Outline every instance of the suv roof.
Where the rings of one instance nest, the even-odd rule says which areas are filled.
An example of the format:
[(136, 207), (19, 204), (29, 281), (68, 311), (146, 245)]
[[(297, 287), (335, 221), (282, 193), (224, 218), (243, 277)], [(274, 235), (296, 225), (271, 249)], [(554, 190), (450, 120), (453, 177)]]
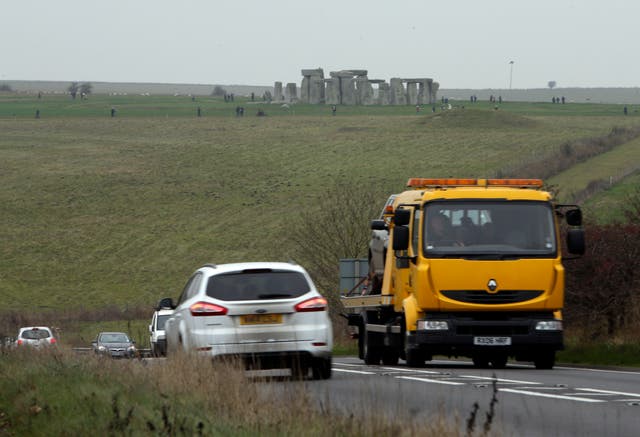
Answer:
[(247, 270), (265, 269), (293, 271), (302, 273), (306, 273), (305, 269), (295, 263), (277, 262), (244, 262), (242, 263), (232, 263), (215, 265), (213, 264), (206, 264), (198, 269), (200, 271), (205, 271), (212, 274), (217, 274), (242, 271)]

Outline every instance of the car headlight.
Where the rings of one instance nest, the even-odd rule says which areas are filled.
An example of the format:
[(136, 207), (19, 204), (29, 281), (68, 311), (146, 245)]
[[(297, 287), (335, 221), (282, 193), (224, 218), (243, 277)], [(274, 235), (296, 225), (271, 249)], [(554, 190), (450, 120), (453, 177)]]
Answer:
[(419, 320), (417, 323), (418, 330), (441, 331), (450, 329), (447, 321), (427, 320)]
[(538, 331), (561, 331), (563, 330), (562, 321), (558, 320), (550, 320), (546, 321), (540, 321), (536, 323), (536, 327), (534, 328)]
[(128, 347), (128, 351), (132, 351), (131, 352), (135, 351), (135, 346), (132, 345)]
[(99, 346), (98, 349), (98, 351), (103, 352), (107, 350), (105, 346)]

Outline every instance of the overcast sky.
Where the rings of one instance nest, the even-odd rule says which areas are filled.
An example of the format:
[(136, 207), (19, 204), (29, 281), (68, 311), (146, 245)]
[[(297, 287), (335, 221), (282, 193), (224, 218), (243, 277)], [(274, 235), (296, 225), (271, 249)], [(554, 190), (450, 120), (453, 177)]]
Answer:
[(640, 0), (413, 0), (409, 1), (347, 0), (101, 0), (2, 0), (0, 34), (0, 80), (45, 80), (270, 85), (275, 81), (300, 83), (300, 69), (322, 67), (326, 73), (343, 69), (368, 69), (370, 79), (389, 79), (393, 77), (432, 77), (444, 88), (509, 88), (545, 88), (552, 79), (561, 87), (640, 87)]

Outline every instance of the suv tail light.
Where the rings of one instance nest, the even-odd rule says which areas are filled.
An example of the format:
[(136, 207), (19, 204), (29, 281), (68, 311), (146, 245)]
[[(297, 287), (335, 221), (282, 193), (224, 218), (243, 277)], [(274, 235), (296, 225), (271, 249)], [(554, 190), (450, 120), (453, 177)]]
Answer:
[(196, 302), (189, 307), (192, 316), (215, 316), (226, 315), (228, 310), (224, 307), (214, 304), (207, 302)]
[(322, 311), (326, 311), (327, 307), (327, 300), (322, 297), (315, 297), (302, 302), (297, 304), (294, 308), (296, 312), (307, 312)]

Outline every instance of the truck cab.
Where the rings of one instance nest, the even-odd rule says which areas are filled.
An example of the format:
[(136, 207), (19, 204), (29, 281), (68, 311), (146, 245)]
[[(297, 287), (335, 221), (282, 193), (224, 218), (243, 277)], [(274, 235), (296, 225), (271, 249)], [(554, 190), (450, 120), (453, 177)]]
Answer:
[(564, 276), (560, 219), (565, 218), (567, 252), (579, 255), (584, 252), (584, 235), (580, 228), (581, 214), (577, 205), (557, 205), (538, 179), (433, 179), (413, 178), (408, 181), (409, 190), (396, 196), (387, 225), (390, 233), (380, 298), (378, 304), (352, 305), (348, 298), (343, 299), (351, 325), (359, 325), (363, 358), (367, 361), (392, 363), (402, 356), (410, 366), (419, 366), (436, 355), (471, 357), (477, 366), (504, 367), (509, 357), (532, 362), (539, 368), (552, 368), (555, 362), (555, 352), (563, 348), (562, 310), (564, 299)]

